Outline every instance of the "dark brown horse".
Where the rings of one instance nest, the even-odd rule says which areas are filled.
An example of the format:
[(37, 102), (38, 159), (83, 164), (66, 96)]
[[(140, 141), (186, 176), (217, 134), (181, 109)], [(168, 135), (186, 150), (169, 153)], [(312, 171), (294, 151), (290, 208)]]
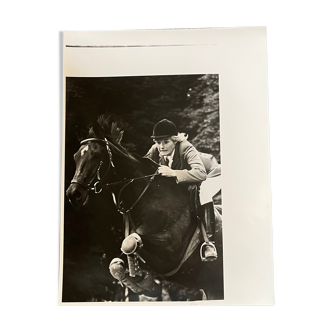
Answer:
[[(145, 275), (149, 273), (190, 288), (203, 289), (208, 299), (223, 299), (223, 264), (221, 219), (217, 218), (215, 233), (216, 245), (218, 252), (218, 260), (211, 262), (202, 262), (200, 255), (200, 245), (203, 241), (198, 221), (191, 205), (189, 192), (187, 186), (177, 184), (174, 179), (155, 175), (159, 165), (149, 159), (136, 156), (121, 145), (122, 132), (114, 126), (110, 126), (105, 118), (100, 118), (90, 130), (88, 139), (83, 140), (79, 149), (74, 156), (76, 164), (76, 171), (71, 184), (67, 190), (67, 195), (73, 205), (79, 207), (87, 204), (91, 192), (97, 193), (103, 190), (109, 190), (110, 195), (120, 212), (124, 214), (128, 227), (126, 236), (130, 234), (137, 234), (144, 246), (139, 249), (137, 257), (141, 258), (138, 270)], [(141, 276), (129, 277), (126, 273), (126, 280), (131, 279), (134, 284)]]

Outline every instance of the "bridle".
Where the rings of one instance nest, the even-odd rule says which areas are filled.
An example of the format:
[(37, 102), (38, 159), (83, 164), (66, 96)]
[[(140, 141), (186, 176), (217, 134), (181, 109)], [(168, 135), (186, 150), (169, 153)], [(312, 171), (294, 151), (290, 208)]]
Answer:
[[(103, 164), (104, 155), (103, 155), (98, 167), (91, 181), (87, 184), (86, 184), (79, 180), (71, 181), (71, 184), (78, 184), (84, 187), (88, 191), (92, 191), (96, 194), (100, 194), (104, 187), (108, 187), (117, 185), (122, 183), (123, 185), (119, 191), (118, 198), (117, 198), (112, 190), (113, 201), (118, 211), (122, 214), (128, 214), (134, 207), (142, 197), (158, 173), (158, 170), (153, 174), (148, 175), (135, 178), (121, 180), (121, 181), (109, 183), (102, 185), (101, 184), (103, 180), (106, 177), (111, 167), (115, 176), (116, 175), (115, 168), (113, 161), (113, 155), (110, 148), (110, 142), (106, 138), (102, 139), (98, 138), (88, 138), (80, 142), (80, 146), (84, 145), (90, 142), (96, 142), (101, 144), (105, 144), (107, 153), (109, 158), (109, 164), (107, 170), (102, 179), (101, 180), (100, 174), (100, 170)], [(127, 209), (123, 206), (123, 202), (121, 200), (121, 196), (125, 188), (129, 185), (135, 181), (144, 178), (150, 178), (150, 179), (141, 193), (132, 205)], [(92, 186), (92, 184), (96, 178), (97, 180)], [(100, 187), (99, 191), (97, 188), (98, 184)]]
[[(72, 181), (71, 180), (71, 184), (78, 184), (85, 188), (88, 191), (94, 191), (95, 194), (100, 194), (102, 191), (103, 187), (101, 185), (99, 190), (98, 191), (97, 187), (102, 181), (101, 177), (100, 176), (100, 170), (103, 164), (104, 155), (103, 155), (96, 171), (90, 182), (86, 184), (80, 180)], [(114, 167), (112, 155), (108, 145), (109, 143), (105, 137), (105, 140), (97, 138), (91, 138), (80, 141), (80, 146), (84, 145), (92, 141), (102, 143), (106, 143), (107, 151), (109, 151), (109, 163), (108, 168), (103, 178), (105, 178), (107, 174), (109, 171), (111, 164), (114, 170)], [(94, 180), (97, 179), (96, 183)]]

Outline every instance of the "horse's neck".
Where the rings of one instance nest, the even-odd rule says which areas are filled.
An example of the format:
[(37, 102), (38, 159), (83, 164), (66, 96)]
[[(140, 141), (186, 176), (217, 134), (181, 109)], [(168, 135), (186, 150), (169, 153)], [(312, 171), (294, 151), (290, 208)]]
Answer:
[(126, 178), (130, 178), (137, 177), (140, 173), (138, 172), (139, 164), (137, 160), (132, 156), (125, 151), (122, 150), (122, 148), (118, 147), (115, 143), (111, 142), (109, 146), (111, 150), (112, 154), (112, 160), (114, 164), (115, 168), (115, 173), (120, 177), (123, 179)]
[(114, 158), (115, 170), (118, 175), (124, 179), (141, 177), (147, 175), (154, 174), (159, 165), (155, 164), (150, 160), (136, 156), (134, 156), (128, 153), (124, 152), (116, 146), (113, 145), (112, 147), (114, 154)]
[(119, 158), (114, 158), (115, 170), (117, 174), (122, 180), (125, 179), (137, 178), (138, 177), (143, 176), (140, 165), (138, 162), (126, 156), (122, 156)]

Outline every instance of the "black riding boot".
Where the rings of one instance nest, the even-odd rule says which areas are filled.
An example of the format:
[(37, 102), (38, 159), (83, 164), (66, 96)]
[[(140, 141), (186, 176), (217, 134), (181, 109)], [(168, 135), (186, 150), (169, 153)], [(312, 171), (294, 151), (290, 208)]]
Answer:
[(202, 261), (212, 261), (216, 260), (218, 256), (217, 253), (216, 246), (215, 248), (213, 237), (215, 224), (215, 220), (214, 207), (213, 202), (209, 202), (201, 207), (202, 208), (202, 212), (203, 218), (202, 222), (204, 226), (206, 232), (206, 236), (204, 237), (204, 241), (206, 241), (202, 244), (201, 251), (201, 257)]

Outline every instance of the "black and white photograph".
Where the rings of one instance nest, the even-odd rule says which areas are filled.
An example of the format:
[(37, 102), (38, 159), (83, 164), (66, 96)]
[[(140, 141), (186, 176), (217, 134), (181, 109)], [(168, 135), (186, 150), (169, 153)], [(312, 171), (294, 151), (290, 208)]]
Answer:
[(60, 275), (59, 304), (64, 305), (102, 305), (139, 303), (154, 305), (171, 303), (204, 304), (273, 304), (273, 269), (271, 245), (271, 197), (269, 177), (268, 123), (266, 67), (266, 32), (264, 28), (220, 30), (209, 29), (168, 31), (66, 32), (64, 42), (63, 108), (62, 221), (60, 243)]
[(219, 77), (216, 73), (190, 75), (147, 76), (133, 77), (66, 77), (65, 177), (63, 282), (62, 302), (195, 301), (202, 300), (224, 300), (222, 230), (221, 154), (219, 103)]

